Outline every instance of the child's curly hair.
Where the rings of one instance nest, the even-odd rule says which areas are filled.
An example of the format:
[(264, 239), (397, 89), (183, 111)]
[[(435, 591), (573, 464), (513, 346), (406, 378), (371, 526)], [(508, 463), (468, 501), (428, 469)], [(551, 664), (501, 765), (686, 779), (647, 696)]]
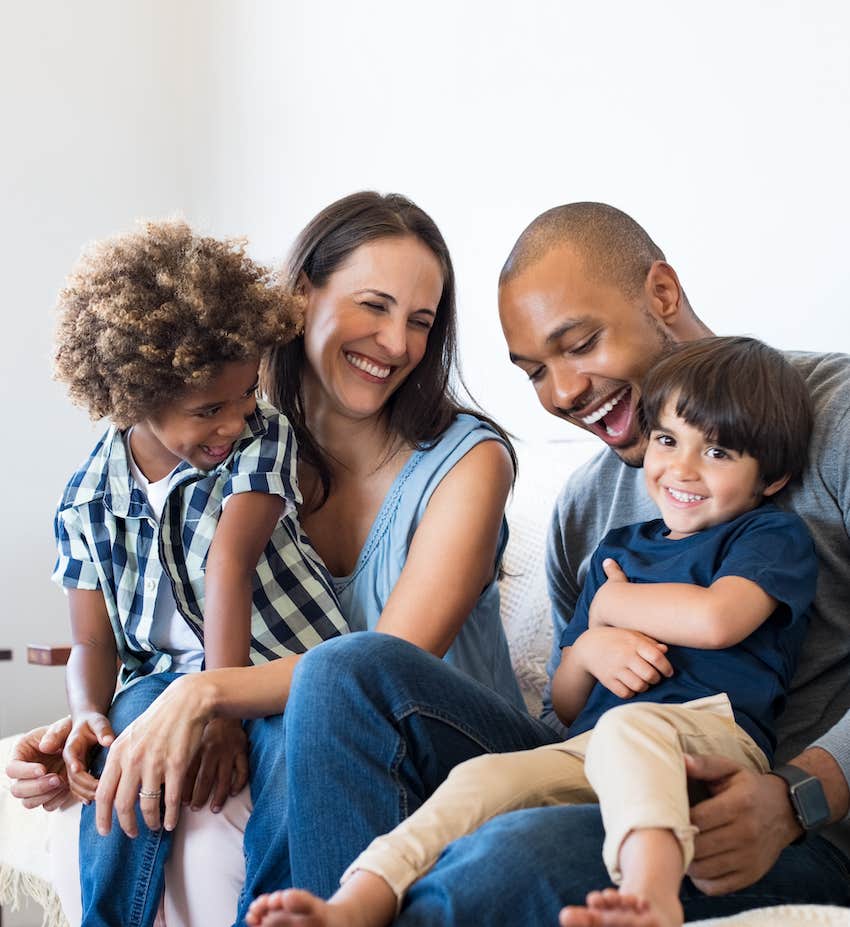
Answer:
[(54, 377), (67, 384), (71, 400), (87, 408), (93, 420), (106, 416), (121, 428), (130, 427), (171, 402), (187, 388), (206, 385), (226, 363), (262, 356), (269, 347), (286, 343), (302, 331), (303, 319), (301, 300), (275, 281), (271, 271), (247, 257), (243, 239), (220, 240), (195, 235), (183, 220), (144, 222), (140, 230), (96, 243), (84, 253), (59, 295)]

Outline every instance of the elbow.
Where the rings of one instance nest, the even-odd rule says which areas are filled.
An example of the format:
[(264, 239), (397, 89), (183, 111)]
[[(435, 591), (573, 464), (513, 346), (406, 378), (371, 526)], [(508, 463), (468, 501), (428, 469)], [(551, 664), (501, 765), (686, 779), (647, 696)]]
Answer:
[(569, 726), (575, 719), (578, 713), (575, 706), (575, 700), (562, 691), (558, 686), (553, 684), (551, 695), (552, 703), (552, 707), (557, 717), (565, 726)]
[(741, 640), (740, 635), (736, 635), (734, 624), (730, 619), (728, 607), (718, 607), (712, 603), (706, 610), (699, 624), (701, 630), (699, 634), (699, 640), (693, 642), (691, 646), (712, 650), (721, 650), (735, 645)]

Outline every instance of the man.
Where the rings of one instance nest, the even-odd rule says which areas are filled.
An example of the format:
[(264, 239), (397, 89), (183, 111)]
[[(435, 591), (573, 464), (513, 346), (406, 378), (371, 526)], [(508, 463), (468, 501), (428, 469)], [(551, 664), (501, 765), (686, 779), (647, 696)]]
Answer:
[[(609, 527), (645, 520), (651, 510), (639, 469), (644, 446), (635, 415), (642, 376), (669, 344), (711, 334), (694, 314), (673, 269), (641, 228), (619, 211), (597, 204), (575, 204), (546, 212), (523, 233), (505, 265), (500, 282), (500, 316), (512, 359), (527, 372), (545, 409), (598, 435), (609, 447), (572, 479), (559, 500), (550, 534), (548, 569), (558, 639), (576, 601), (590, 554)], [(850, 618), (846, 601), (850, 587), (850, 439), (845, 438), (850, 405), (850, 357), (795, 357), (812, 389), (817, 418), (809, 472), (786, 500), (813, 528), (822, 568), (809, 637), (787, 709), (780, 723), (779, 763), (791, 761), (796, 815), (786, 779), (743, 772), (721, 757), (694, 757), (689, 774), (704, 781), (713, 795), (693, 808), (693, 822), (700, 828), (694, 861), (681, 898), (689, 920), (782, 902), (850, 904), (847, 857), (830, 840), (850, 845), (846, 824), (794, 846), (804, 823), (814, 831), (822, 816), (836, 822), (847, 814), (850, 759)], [(547, 703), (543, 721), (533, 720), (438, 660), (395, 638), (369, 634), (328, 642), (303, 658), (286, 711), (288, 774), (300, 785), (289, 811), (292, 883), (329, 896), (348, 863), (375, 835), (387, 831), (423, 801), (457, 763), (481, 753), (530, 748), (563, 736)], [(398, 924), (555, 924), (562, 905), (583, 904), (587, 892), (609, 884), (601, 859), (603, 833), (596, 805), (528, 809), (506, 814), (449, 847), (435, 868), (413, 888)]]

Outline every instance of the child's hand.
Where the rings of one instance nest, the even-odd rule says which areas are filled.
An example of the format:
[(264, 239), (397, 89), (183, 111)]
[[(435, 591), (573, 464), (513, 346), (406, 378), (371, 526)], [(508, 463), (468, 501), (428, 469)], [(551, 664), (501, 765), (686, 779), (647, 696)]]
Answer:
[(616, 561), (611, 558), (606, 558), (603, 562), (602, 566), (607, 578), (597, 591), (590, 606), (588, 620), (589, 627), (597, 627), (611, 624), (605, 619), (607, 601), (612, 585), (629, 582), (627, 577)]
[(625, 699), (645, 691), (665, 677), (673, 676), (673, 668), (666, 656), (667, 646), (638, 631), (608, 627), (594, 627), (580, 635), (573, 646), (582, 667), (615, 695)]
[(114, 741), (115, 736), (107, 716), (97, 712), (84, 712), (75, 718), (63, 750), (62, 755), (67, 771), (69, 789), (73, 795), (87, 804), (94, 799), (98, 781), (88, 773), (89, 759), (92, 750), (97, 746), (108, 747)]
[(247, 737), (240, 722), (236, 720), (217, 718), (208, 722), (203, 732), (201, 745), (193, 763), (188, 769), (183, 792), (183, 802), (190, 805), (193, 810), (201, 809), (209, 799), (212, 812), (218, 812), (229, 795), (235, 795), (244, 787), (248, 780)]

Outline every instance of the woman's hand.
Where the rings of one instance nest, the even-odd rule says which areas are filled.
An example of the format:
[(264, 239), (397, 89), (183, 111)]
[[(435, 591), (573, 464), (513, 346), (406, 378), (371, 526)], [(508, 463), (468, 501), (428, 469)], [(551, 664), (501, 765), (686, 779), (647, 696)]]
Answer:
[(582, 667), (618, 697), (626, 699), (645, 691), (665, 677), (673, 676), (673, 668), (666, 656), (667, 646), (638, 631), (603, 626), (591, 628), (580, 635), (572, 647)]
[(71, 717), (67, 716), (49, 726), (36, 728), (21, 737), (15, 745), (5, 772), (12, 782), (10, 791), (13, 796), (21, 800), (25, 808), (43, 807), (47, 812), (63, 806), (69, 801), (69, 790), (65, 765), (61, 755), (71, 728)]
[(212, 718), (211, 686), (206, 679), (207, 673), (184, 674), (168, 686), (146, 710), (117, 737), (111, 747), (95, 793), (97, 830), (104, 836), (111, 830), (112, 810), (114, 806), (122, 830), (130, 837), (136, 837), (138, 832), (135, 809), (138, 800), (146, 825), (154, 831), (161, 826), (160, 803), (164, 798), (164, 817), (161, 824), (168, 830), (174, 829), (178, 820), (186, 774), (201, 746), (205, 727)]

